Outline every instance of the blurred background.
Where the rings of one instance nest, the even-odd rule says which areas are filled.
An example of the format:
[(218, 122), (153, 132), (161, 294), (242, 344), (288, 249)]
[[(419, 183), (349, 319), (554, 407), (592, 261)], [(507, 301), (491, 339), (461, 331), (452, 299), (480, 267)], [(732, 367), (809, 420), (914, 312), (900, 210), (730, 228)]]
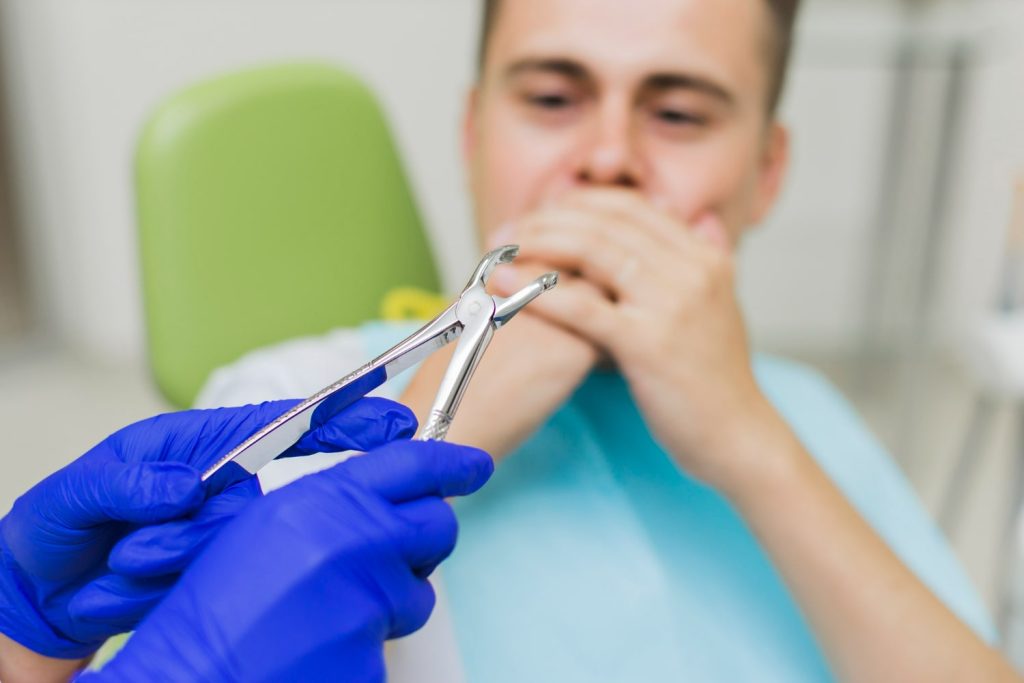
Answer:
[[(1007, 530), (1021, 503), (1020, 471), (1024, 455), (1024, 339), (1012, 321), (1023, 300), (1024, 206), (1024, 1), (806, 0), (782, 117), (794, 128), (794, 166), (782, 205), (744, 247), (741, 288), (757, 347), (790, 355), (815, 365), (839, 384), (897, 459), (928, 506), (945, 525), (961, 558), (995, 613), (1006, 606), (1008, 567), (1020, 545)], [(183, 87), (233, 70), (280, 62), (311, 59), (347, 67), (369, 82), (387, 112), (447, 288), (455, 288), (475, 261), (458, 150), (458, 127), (465, 91), (472, 79), (479, 9), (473, 0), (0, 0), (0, 427), (5, 438), (0, 469), (0, 509), (6, 509), (17, 494), (119, 426), (167, 408), (147, 368), (132, 168), (140, 129), (157, 104)]]

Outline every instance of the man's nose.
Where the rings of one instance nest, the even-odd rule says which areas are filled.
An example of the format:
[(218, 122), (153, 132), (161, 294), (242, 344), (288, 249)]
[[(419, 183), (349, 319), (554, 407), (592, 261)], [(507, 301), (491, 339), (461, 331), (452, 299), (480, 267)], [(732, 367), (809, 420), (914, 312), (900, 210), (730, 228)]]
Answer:
[(643, 169), (632, 126), (628, 113), (620, 110), (603, 111), (593, 123), (590, 133), (583, 142), (578, 159), (576, 174), (577, 183), (587, 185), (608, 185), (632, 188), (641, 187), (643, 180)]

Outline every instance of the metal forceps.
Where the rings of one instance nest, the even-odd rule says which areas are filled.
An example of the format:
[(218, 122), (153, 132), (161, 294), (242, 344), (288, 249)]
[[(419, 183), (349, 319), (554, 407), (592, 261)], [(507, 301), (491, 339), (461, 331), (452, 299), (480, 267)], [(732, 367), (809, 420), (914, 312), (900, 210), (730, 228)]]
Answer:
[(444, 440), (469, 381), (494, 333), (530, 302), (557, 284), (557, 273), (547, 273), (508, 298), (488, 295), (484, 287), (495, 267), (513, 261), (518, 253), (518, 246), (508, 245), (485, 254), (459, 298), (433, 320), (388, 351), (300, 403), (261, 429), (231, 451), (202, 474), (204, 482), (230, 463), (234, 463), (253, 475), (300, 439), (324, 415), (332, 415), (454, 340), (459, 340), (420, 436), (420, 440)]

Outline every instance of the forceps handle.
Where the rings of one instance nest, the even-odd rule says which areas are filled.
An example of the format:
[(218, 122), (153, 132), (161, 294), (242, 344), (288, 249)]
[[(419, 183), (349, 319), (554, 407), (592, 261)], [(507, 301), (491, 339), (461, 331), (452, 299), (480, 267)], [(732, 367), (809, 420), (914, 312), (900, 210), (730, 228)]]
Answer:
[(432, 409), (425, 425), (418, 439), (422, 441), (444, 441), (454, 417), (441, 410)]
[(229, 463), (235, 463), (250, 474), (254, 474), (298, 441), (315, 423), (325, 420), (321, 415), (333, 415), (351, 404), (382, 384), (388, 379), (387, 368), (375, 361), (365, 365), (289, 410), (251, 436), (203, 472), (201, 481), (207, 481)]
[[(492, 300), (484, 294), (477, 294), (479, 306), (473, 306), (474, 301), (470, 301), (469, 311), (463, 316), (465, 327), (444, 375), (425, 424), (418, 439), (424, 441), (444, 441), (469, 382), (494, 334), (496, 328), (493, 322), (494, 305)], [(484, 305), (489, 304), (489, 311)]]

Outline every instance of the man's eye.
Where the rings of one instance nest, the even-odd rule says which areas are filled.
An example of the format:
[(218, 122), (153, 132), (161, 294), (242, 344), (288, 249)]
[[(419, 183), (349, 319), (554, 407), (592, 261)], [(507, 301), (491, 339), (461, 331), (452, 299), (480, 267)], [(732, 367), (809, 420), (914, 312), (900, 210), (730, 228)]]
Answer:
[(545, 109), (560, 109), (569, 106), (571, 103), (570, 99), (566, 96), (558, 94), (542, 94), (538, 95), (530, 95), (526, 97), (529, 104)]
[(655, 115), (658, 120), (673, 125), (704, 125), (707, 120), (703, 117), (683, 110), (663, 108), (655, 110)]

